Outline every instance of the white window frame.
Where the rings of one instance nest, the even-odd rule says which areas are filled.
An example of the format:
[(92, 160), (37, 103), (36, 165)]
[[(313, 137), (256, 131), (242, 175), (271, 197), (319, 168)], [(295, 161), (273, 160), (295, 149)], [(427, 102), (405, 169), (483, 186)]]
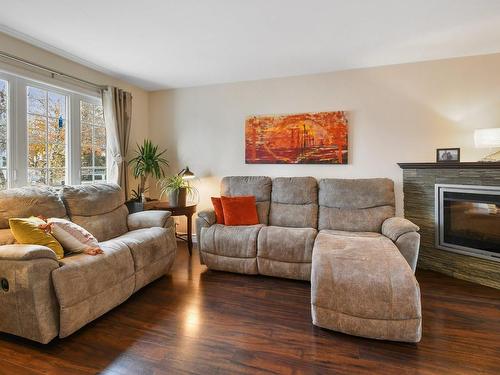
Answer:
[[(7, 163), (8, 188), (24, 186), (28, 184), (28, 137), (27, 114), (27, 86), (34, 87), (68, 96), (67, 108), (66, 139), (66, 184), (77, 185), (81, 183), (80, 172), (81, 142), (80, 109), (80, 101), (96, 104), (101, 104), (101, 97), (95, 96), (74, 90), (49, 84), (39, 80), (13, 74), (0, 70), (0, 79), (8, 81), (8, 105), (7, 154), (8, 158)], [(109, 142), (108, 140), (106, 167), (109, 177)]]
[(15, 145), (18, 143), (15, 125), (16, 102), (15, 93), (16, 77), (12, 75), (2, 72), (0, 72), (0, 79), (7, 81), (8, 93), (7, 120), (7, 188), (11, 188), (16, 186), (15, 183), (17, 177), (15, 161), (16, 157), (16, 149)]
[[(81, 133), (80, 102), (84, 101), (91, 104), (98, 105), (102, 105), (101, 99), (94, 98), (85, 96), (77, 95), (78, 100), (74, 100), (74, 110), (71, 112), (76, 113), (77, 120), (75, 119), (78, 123), (78, 134), (74, 137), (78, 139), (74, 140), (78, 146), (73, 148), (73, 152), (77, 148), (78, 153), (77, 158), (78, 162), (71, 165), (78, 170), (72, 171), (79, 176), (74, 184), (81, 184), (81, 176), (80, 172), (81, 164)], [(109, 175), (109, 154), (110, 156), (109, 149), (108, 135), (106, 134), (106, 172), (106, 177), (110, 176)], [(101, 182), (106, 182), (105, 180)]]
[(11, 162), (12, 164), (11, 144), (13, 137), (11, 126), (11, 118), (13, 102), (12, 97), (12, 86), (11, 82), (8, 77), (0, 72), (0, 79), (7, 82), (7, 167), (6, 165), (7, 170), (6, 174), (7, 180), (7, 188), (11, 187), (11, 182), (13, 177), (12, 173)]

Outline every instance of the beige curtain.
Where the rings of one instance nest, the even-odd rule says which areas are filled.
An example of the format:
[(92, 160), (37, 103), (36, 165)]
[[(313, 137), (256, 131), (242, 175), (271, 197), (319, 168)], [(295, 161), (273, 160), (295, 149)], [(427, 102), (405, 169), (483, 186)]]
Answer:
[(128, 149), (131, 124), (132, 104), (132, 95), (128, 92), (122, 90), (115, 87), (109, 87), (102, 92), (102, 99), (106, 129), (111, 156), (111, 161), (108, 172), (109, 174), (108, 181), (117, 183), (124, 189), (128, 199), (128, 167), (125, 159)]

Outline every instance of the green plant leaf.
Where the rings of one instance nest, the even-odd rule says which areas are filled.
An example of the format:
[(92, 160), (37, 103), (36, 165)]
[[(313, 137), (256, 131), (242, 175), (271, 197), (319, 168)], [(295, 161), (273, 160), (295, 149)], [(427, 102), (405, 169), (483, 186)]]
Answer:
[(158, 151), (158, 146), (153, 144), (149, 139), (145, 139), (142, 145), (137, 144), (134, 157), (129, 162), (132, 169), (132, 172), (135, 178), (141, 178), (141, 183), (138, 191), (144, 192), (146, 188), (145, 186), (147, 178), (151, 176), (157, 179), (159, 179), (165, 176), (164, 168), (169, 166), (169, 164), (167, 159), (163, 157), (167, 150)]

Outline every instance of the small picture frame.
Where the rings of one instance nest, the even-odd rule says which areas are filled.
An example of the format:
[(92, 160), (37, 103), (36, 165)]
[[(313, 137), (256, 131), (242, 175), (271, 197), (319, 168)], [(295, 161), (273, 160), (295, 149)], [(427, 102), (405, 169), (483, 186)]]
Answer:
[(436, 162), (439, 163), (460, 162), (460, 148), (438, 148), (440, 149), (436, 149)]

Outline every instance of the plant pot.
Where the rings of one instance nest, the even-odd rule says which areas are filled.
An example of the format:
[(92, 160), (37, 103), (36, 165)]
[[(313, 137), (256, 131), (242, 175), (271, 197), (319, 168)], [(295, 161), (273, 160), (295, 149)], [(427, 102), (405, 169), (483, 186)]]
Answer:
[(176, 190), (168, 192), (168, 200), (169, 206), (173, 207), (177, 207), (178, 205), (178, 190)]
[(187, 194), (187, 189), (185, 188), (180, 188), (180, 189), (173, 191), (169, 192), (168, 195), (168, 201), (170, 206), (175, 207), (184, 207), (186, 206)]
[(180, 188), (178, 192), (178, 206), (180, 207), (184, 207), (186, 206), (187, 196), (187, 189), (185, 188)]
[(130, 214), (138, 212), (144, 211), (144, 204), (141, 202), (133, 201), (129, 201), (125, 203), (128, 209)]

